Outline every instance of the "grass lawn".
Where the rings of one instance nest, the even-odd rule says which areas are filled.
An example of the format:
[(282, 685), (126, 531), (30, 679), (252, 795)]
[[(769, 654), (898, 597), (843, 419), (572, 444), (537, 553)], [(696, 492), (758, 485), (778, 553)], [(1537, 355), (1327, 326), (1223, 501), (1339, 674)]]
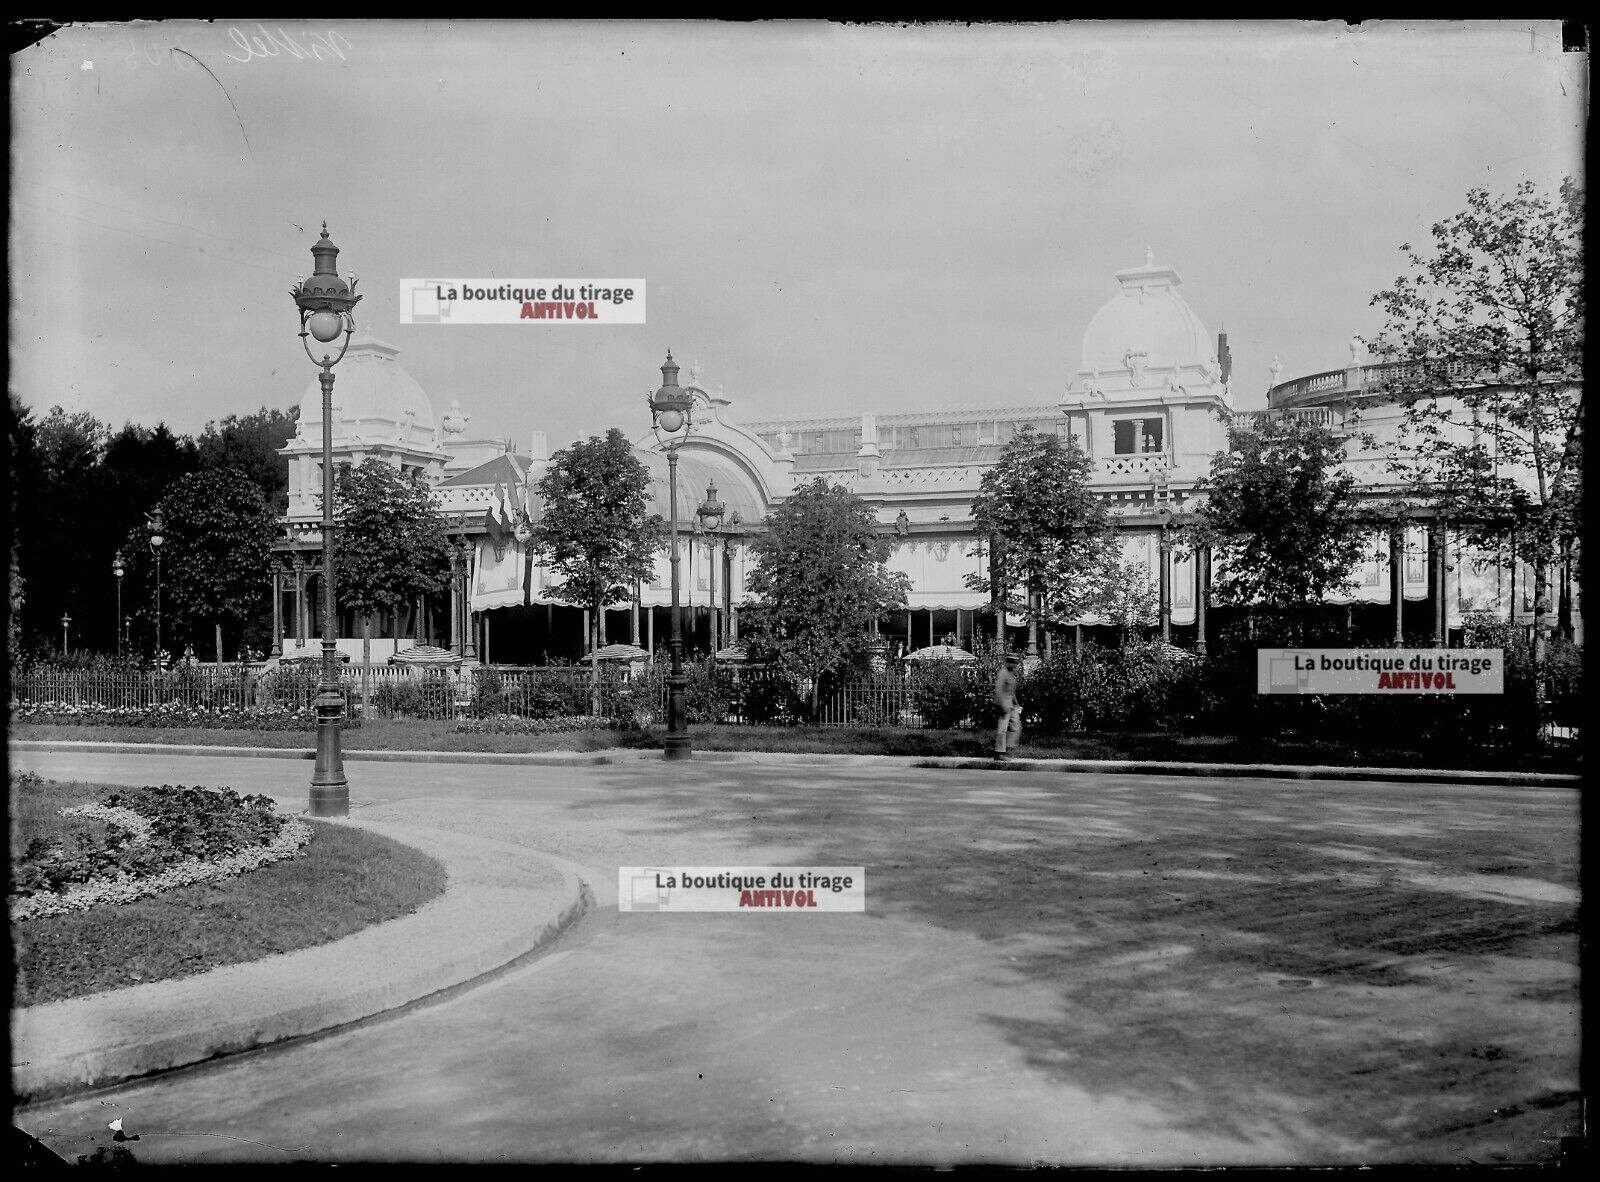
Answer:
[[(300, 856), (235, 877), (182, 887), (145, 899), (12, 924), (15, 1006), (28, 1006), (151, 981), (182, 977), (338, 939), (370, 925), (411, 913), (444, 891), (445, 873), (439, 862), (401, 843), (356, 829), (310, 821), (314, 835)], [(100, 785), (48, 783), (12, 791), (12, 858), (33, 835), (67, 821), (54, 815), (59, 808), (99, 800), (114, 788)]]
[[(1053, 758), (1221, 763), (1265, 763), (1411, 767), (1575, 773), (1580, 769), (1576, 745), (1570, 744), (1534, 754), (1488, 749), (1445, 748), (1428, 750), (1370, 746), (1292, 735), (1258, 738), (1170, 733), (1107, 733), (1043, 736), (1026, 731), (1014, 758)], [(888, 755), (927, 758), (987, 758), (992, 750), (992, 734), (973, 730), (925, 730), (888, 727), (850, 730), (832, 728), (696, 724), (689, 729), (697, 750)], [(342, 734), (343, 750), (413, 750), (510, 753), (596, 751), (619, 748), (661, 749), (665, 728), (661, 724), (644, 731), (588, 730), (526, 735), (462, 734), (447, 720), (374, 719)], [(116, 727), (19, 723), (9, 728), (12, 740), (129, 742), (262, 747), (311, 751), (315, 743), (312, 732)]]

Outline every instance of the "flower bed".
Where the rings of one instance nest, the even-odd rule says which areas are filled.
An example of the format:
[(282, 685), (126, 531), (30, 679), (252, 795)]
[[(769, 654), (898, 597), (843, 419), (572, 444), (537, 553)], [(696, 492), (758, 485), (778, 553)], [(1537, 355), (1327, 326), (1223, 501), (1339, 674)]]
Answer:
[(310, 840), (310, 829), (304, 822), (278, 814), (271, 799), (261, 795), (242, 797), (231, 790), (165, 785), (112, 791), (98, 801), (58, 811), (67, 822), (61, 833), (34, 837), (12, 867), (10, 913), (13, 922), (73, 911), (108, 902), (127, 902), (182, 885), (235, 875), (293, 856)]
[[(77, 704), (58, 701), (35, 701), (11, 703), (9, 719), (13, 722), (32, 722), (62, 725), (162, 727), (266, 731), (311, 731), (315, 729), (316, 715), (314, 707), (308, 706), (293, 709), (277, 706), (265, 706), (244, 710), (225, 707), (212, 709), (178, 703), (166, 703), (140, 707), (116, 707), (92, 703)], [(341, 725), (345, 730), (359, 726), (360, 719), (346, 714)]]
[(452, 729), (455, 733), (470, 734), (536, 734), (594, 729), (619, 729), (631, 724), (602, 716), (584, 715), (564, 715), (546, 718), (527, 718), (514, 715), (502, 715), (483, 718), (459, 720)]

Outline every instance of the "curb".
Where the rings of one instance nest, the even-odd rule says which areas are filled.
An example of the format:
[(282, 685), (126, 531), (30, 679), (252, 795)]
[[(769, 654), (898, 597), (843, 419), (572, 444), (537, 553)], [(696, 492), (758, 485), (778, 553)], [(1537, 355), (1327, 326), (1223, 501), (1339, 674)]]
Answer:
[(347, 1026), (458, 987), (532, 954), (572, 925), (591, 905), (593, 896), (571, 862), (509, 843), (392, 823), (341, 821), (409, 844), (442, 861), (449, 876), (445, 894), (413, 914), (375, 925), (330, 943), (174, 980), (161, 981), (12, 1011), (12, 1085), (15, 1105), (105, 1086)]
[[(569, 752), (534, 752), (518, 753), (387, 750), (346, 750), (341, 751), (343, 761), (514, 764), (543, 764), (555, 766), (595, 766), (616, 763), (622, 753), (620, 749), (591, 753)], [(267, 758), (314, 760), (316, 753), (314, 749), (81, 741), (10, 740), (9, 747), (19, 750), (48, 751), (62, 750), (98, 753), (144, 753), (241, 758)]]
[[(1281, 779), (1382, 781), (1563, 787), (1580, 787), (1582, 774), (1281, 764), (1255, 764), (1059, 759), (1015, 759), (1000, 763), (974, 758), (815, 753), (694, 751), (690, 762), (855, 766), (892, 766), (933, 769), (1156, 775), (1188, 777), (1221, 776)], [(493, 753), (426, 751), (344, 751), (345, 761), (585, 766), (613, 765), (662, 758), (659, 749), (614, 749), (593, 753)], [(66, 750), (107, 753), (314, 759), (315, 750), (75, 741), (13, 740), (12, 749), (41, 751)]]
[(972, 770), (1137, 774), (1183, 777), (1220, 777), (1352, 781), (1389, 781), (1407, 783), (1483, 784), (1558, 787), (1579, 787), (1582, 775), (1503, 771), (1446, 770), (1322, 765), (1228, 764), (1161, 762), (1030, 759), (999, 762), (968, 759), (918, 759), (913, 765), (918, 767)]

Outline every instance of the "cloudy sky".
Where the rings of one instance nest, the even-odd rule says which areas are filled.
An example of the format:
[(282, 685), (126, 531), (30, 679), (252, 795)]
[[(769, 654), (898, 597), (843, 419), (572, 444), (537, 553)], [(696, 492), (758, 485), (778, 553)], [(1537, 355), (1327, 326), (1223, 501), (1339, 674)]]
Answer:
[[(473, 416), (468, 435), (527, 437), (542, 428), (554, 447), (615, 424), (637, 435), (667, 347), (731, 399), (736, 419), (1051, 402), (1063, 393), (1090, 317), (1115, 292), (1114, 271), (1154, 258), (1179, 269), (1187, 299), (1210, 330), (1228, 328), (1242, 406), (1262, 405), (1274, 355), (1287, 378), (1344, 364), (1349, 336), (1380, 327), (1368, 299), (1403, 268), (1399, 246), (1460, 207), (1470, 186), (1506, 191), (1525, 178), (1553, 190), (1565, 174), (1581, 175), (1588, 55), (1561, 52), (1559, 24), (1079, 23), (1052, 26), (843, 28), (824, 24), (259, 23), (222, 20), (66, 28), (12, 58), (11, 374), (23, 401), (193, 432), (222, 415), (298, 403), (313, 384), (289, 294), (323, 219), (365, 294), (359, 321), (395, 346), (441, 415), (454, 398)], [(401, 326), (400, 280), (436, 276), (645, 277), (647, 325)]]

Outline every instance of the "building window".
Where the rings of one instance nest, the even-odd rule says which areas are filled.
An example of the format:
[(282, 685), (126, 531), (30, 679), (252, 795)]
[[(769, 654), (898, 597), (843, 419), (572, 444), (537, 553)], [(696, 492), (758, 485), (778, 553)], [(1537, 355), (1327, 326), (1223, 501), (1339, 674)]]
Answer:
[(916, 427), (909, 428), (909, 446), (916, 449), (920, 444), (920, 430)]

